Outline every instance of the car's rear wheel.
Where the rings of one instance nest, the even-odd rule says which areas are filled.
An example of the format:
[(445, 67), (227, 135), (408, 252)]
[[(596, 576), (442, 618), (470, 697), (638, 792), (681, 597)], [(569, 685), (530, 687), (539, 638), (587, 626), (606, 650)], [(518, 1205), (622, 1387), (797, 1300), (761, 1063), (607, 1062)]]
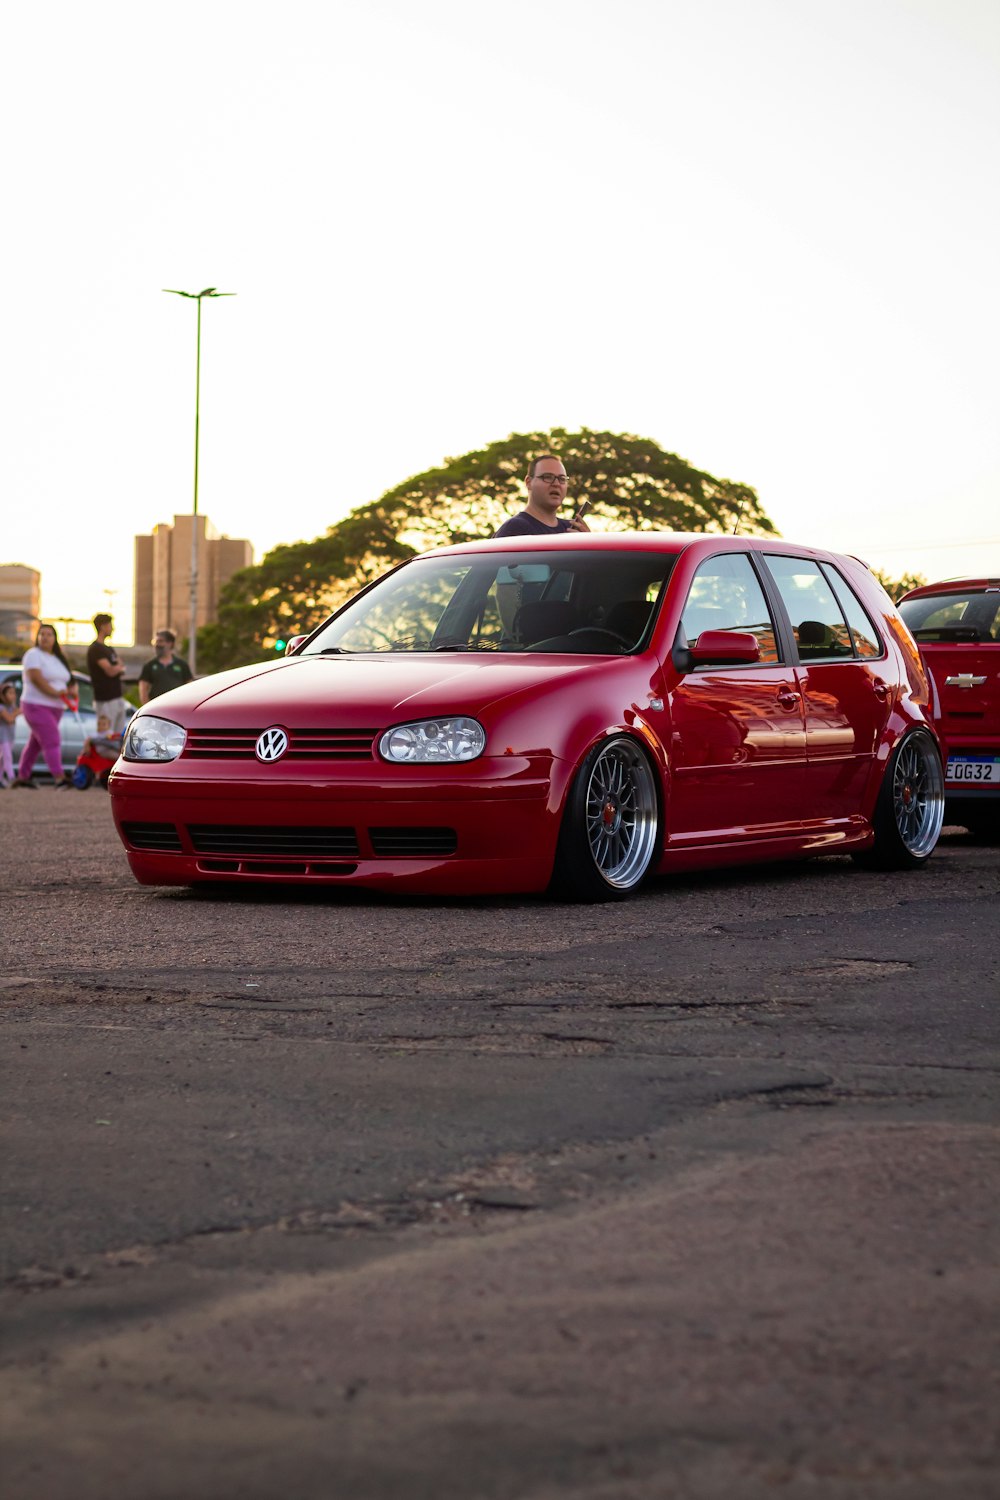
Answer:
[(617, 736), (594, 747), (577, 773), (564, 812), (553, 881), (554, 889), (573, 900), (594, 902), (623, 899), (639, 886), (650, 868), (658, 848), (660, 819), (655, 775), (645, 752), (628, 736)]
[(855, 856), (856, 860), (865, 867), (881, 869), (902, 869), (923, 866), (936, 846), (944, 820), (944, 781), (940, 755), (930, 732), (918, 729), (907, 735), (897, 746), (886, 769), (873, 817), (874, 845)]

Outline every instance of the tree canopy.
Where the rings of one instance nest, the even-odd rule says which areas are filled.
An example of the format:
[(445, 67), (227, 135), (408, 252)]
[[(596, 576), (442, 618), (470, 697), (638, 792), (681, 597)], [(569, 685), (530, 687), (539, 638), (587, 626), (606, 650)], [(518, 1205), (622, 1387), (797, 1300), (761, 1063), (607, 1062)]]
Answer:
[(925, 576), (914, 573), (904, 573), (900, 578), (896, 579), (882, 570), (873, 570), (874, 575), (893, 601), (898, 602), (901, 597), (910, 590), (924, 585), (927, 581)]
[(737, 524), (747, 534), (778, 534), (751, 487), (702, 472), (649, 439), (609, 432), (556, 430), (514, 435), (404, 481), (375, 500), (358, 507), (316, 540), (278, 546), (258, 564), (235, 574), (222, 591), (217, 621), (199, 631), (198, 660), (207, 670), (219, 670), (272, 655), (277, 641), (311, 629), (371, 579), (406, 558), (433, 547), (484, 538), (526, 502), (523, 479), (531, 458), (551, 452), (559, 456), (570, 475), (569, 505), (590, 499), (588, 522), (594, 530), (668, 530), (698, 532), (731, 532)]

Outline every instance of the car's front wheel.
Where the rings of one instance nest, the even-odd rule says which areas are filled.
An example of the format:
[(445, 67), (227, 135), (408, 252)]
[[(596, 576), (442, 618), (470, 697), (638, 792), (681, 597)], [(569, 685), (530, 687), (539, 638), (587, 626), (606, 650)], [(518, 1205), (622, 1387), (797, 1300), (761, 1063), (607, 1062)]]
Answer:
[(571, 899), (591, 902), (624, 899), (642, 883), (658, 851), (660, 819), (655, 775), (645, 752), (630, 738), (622, 734), (593, 747), (576, 775), (564, 812), (553, 882), (555, 890)]
[(871, 847), (855, 856), (857, 862), (867, 867), (886, 870), (918, 867), (924, 864), (936, 846), (944, 820), (944, 781), (941, 760), (935, 741), (927, 730), (917, 729), (906, 735), (893, 752), (883, 778), (872, 822), (875, 839)]

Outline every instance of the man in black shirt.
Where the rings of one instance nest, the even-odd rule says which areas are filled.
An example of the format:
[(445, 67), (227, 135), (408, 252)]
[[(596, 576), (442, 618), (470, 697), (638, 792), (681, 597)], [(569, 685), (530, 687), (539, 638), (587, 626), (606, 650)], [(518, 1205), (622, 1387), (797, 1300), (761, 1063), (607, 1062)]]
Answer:
[(532, 460), (525, 481), (529, 500), (522, 511), (505, 521), (494, 533), (494, 537), (540, 535), (554, 535), (571, 530), (589, 531), (587, 524), (578, 516), (571, 518), (560, 518), (557, 513), (565, 501), (568, 482), (566, 471), (561, 461), (553, 455), (544, 455)]
[(174, 654), (175, 634), (169, 628), (157, 631), (155, 642), (156, 656), (144, 664), (140, 674), (139, 683), (140, 704), (144, 704), (170, 690), (191, 681), (192, 675), (188, 662)]
[(98, 613), (93, 620), (96, 637), (87, 650), (87, 669), (92, 685), (95, 710), (109, 719), (111, 733), (120, 734), (124, 731), (126, 706), (123, 694), (123, 678), (127, 667), (119, 659), (115, 650), (107, 644), (113, 628), (113, 619), (108, 613)]

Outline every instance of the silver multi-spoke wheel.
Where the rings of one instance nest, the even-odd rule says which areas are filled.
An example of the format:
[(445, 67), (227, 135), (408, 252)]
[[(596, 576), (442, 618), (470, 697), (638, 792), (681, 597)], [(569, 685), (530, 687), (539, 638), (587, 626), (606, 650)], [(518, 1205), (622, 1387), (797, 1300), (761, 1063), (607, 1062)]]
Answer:
[(658, 819), (656, 789), (649, 763), (642, 751), (625, 739), (616, 739), (601, 750), (593, 764), (586, 784), (585, 805), (586, 836), (594, 863), (602, 878), (615, 889), (628, 891), (639, 883), (648, 869), (656, 844)]
[(893, 765), (891, 795), (896, 827), (901, 841), (909, 854), (914, 858), (923, 859), (935, 848), (942, 827), (944, 812), (944, 787), (941, 761), (928, 735), (916, 733), (908, 737), (899, 748)]
[(658, 782), (653, 765), (641, 746), (628, 735), (620, 734), (592, 747), (576, 774), (564, 809), (553, 874), (553, 888), (571, 899), (594, 902), (622, 900), (638, 887), (660, 853)]
[(936, 846), (944, 820), (944, 778), (938, 745), (929, 730), (918, 728), (909, 733), (897, 746), (885, 771), (872, 818), (873, 843), (870, 847), (853, 855), (858, 864), (877, 869), (905, 869), (923, 865)]

